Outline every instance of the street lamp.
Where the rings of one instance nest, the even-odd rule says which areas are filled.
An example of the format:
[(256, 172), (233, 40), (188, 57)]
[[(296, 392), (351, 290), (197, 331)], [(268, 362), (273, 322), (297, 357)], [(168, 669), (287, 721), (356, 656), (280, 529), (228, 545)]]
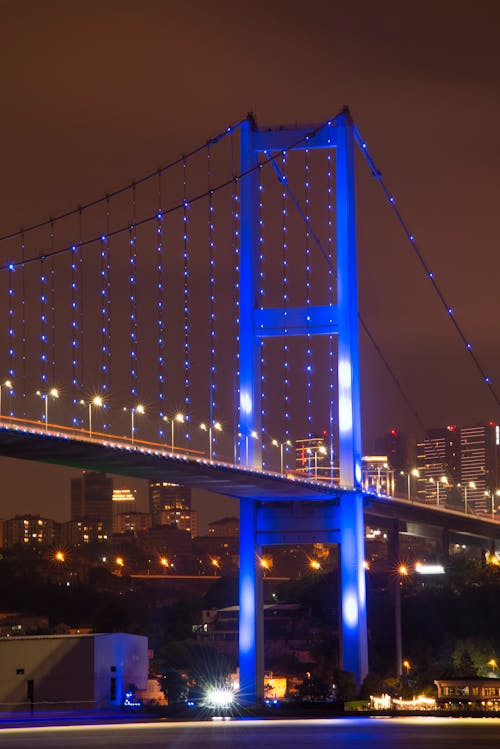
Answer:
[(171, 425), (171, 448), (172, 454), (175, 450), (174, 443), (174, 432), (175, 422), (180, 423), (185, 423), (185, 419), (184, 414), (180, 413), (175, 414), (177, 415), (171, 417), (163, 416), (163, 421), (168, 422), (170, 421)]
[(164, 556), (160, 558), (160, 564), (163, 568), (163, 574), (166, 575), (166, 572), (169, 565), (168, 559)]
[[(249, 437), (252, 437), (254, 439), (258, 439), (258, 434), (256, 431), (252, 430), (250, 433), (245, 435), (245, 464), (248, 468), (249, 464)], [(240, 438), (244, 436), (243, 435), (242, 433), (237, 434)]]
[(318, 473), (318, 452), (322, 455), (326, 455), (327, 451), (324, 446), (320, 446), (313, 449), (308, 450), (309, 455), (312, 451), (314, 458), (314, 477), (317, 481)]
[(396, 664), (397, 674), (398, 677), (402, 675), (402, 637), (401, 614), (401, 593), (404, 579), (408, 576), (409, 572), (407, 565), (401, 563), (397, 569), (397, 573), (394, 577), (394, 605), (395, 627)]
[(35, 393), (44, 400), (45, 404), (45, 430), (48, 431), (48, 399), (49, 395), (55, 398), (59, 398), (59, 391), (55, 388), (51, 388), (48, 393), (43, 393), (39, 390)]
[[(92, 400), (88, 402), (89, 420), (89, 438), (93, 437), (92, 436), (92, 405), (99, 407), (103, 407), (103, 399), (99, 396), (95, 396)], [(84, 400), (80, 400), (80, 404), (85, 406), (86, 404)]]
[(495, 496), (500, 496), (500, 489), (498, 489), (494, 491), (486, 491), (484, 492), (485, 496), (489, 496), (491, 499), (491, 517), (492, 521), (494, 519), (495, 511)]
[[(420, 473), (418, 469), (414, 468), (406, 473), (407, 477), (407, 491), (408, 501), (410, 502), (412, 501), (411, 494), (411, 477), (419, 478), (420, 477)], [(405, 473), (404, 471), (400, 471), (403, 476)]]
[(436, 506), (439, 507), (440, 505), (440, 491), (439, 489), (440, 483), (444, 485), (450, 485), (446, 476), (442, 476), (441, 478), (435, 479), (431, 477), (429, 480), (430, 483), (436, 483), (437, 490), (436, 499)]
[(475, 483), (474, 481), (470, 481), (464, 485), (464, 509), (466, 515), (468, 512), (468, 488), (475, 490), (477, 488)]
[(275, 439), (273, 439), (271, 445), (275, 446), (280, 448), (280, 473), (283, 474), (284, 464), (284, 446), (291, 446), (290, 439), (283, 442), (279, 442)]
[[(143, 415), (145, 414), (145, 409), (143, 405), (139, 404), (138, 405), (130, 409), (131, 415), (131, 441), (134, 445), (134, 438), (135, 428), (134, 423), (135, 419), (134, 417), (136, 413)], [(126, 411), (128, 410), (125, 406), (122, 410)]]
[(204, 431), (208, 432), (209, 438), (209, 460), (212, 461), (213, 457), (213, 453), (212, 436), (213, 430), (222, 431), (222, 427), (220, 423), (216, 421), (211, 426), (207, 426), (204, 422), (200, 424), (200, 429)]
[(13, 385), (11, 380), (7, 380), (2, 384), (0, 386), (0, 415), (1, 417), (2, 407), (2, 399), (1, 401), (2, 393), (2, 388), (4, 387), (8, 389), (8, 390), (12, 389)]

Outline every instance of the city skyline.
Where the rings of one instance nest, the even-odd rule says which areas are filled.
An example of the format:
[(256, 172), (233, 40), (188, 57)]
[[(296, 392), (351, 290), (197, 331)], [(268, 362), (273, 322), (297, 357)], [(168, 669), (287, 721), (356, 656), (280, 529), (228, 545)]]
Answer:
[[(121, 4), (119, 16), (91, 4), (85, 13), (53, 7), (52, 24), (40, 23), (36, 3), (24, 3), (22, 44), (13, 33), (20, 21), (19, 10), (9, 8), (5, 27), (12, 29), (9, 76), (5, 83), (11, 116), (2, 125), (5, 144), (10, 143), (2, 174), (6, 198), (0, 227), (3, 234), (75, 206), (121, 184), (177, 156), (252, 108), (261, 124), (320, 121), (347, 102), (417, 239), (495, 383), (500, 371), (495, 345), (495, 321), (498, 316), (495, 290), (494, 159), (498, 155), (497, 102), (493, 92), (498, 81), (498, 60), (491, 54), (488, 19), (467, 17), (460, 9), (434, 9), (431, 26), (422, 14), (401, 10), (383, 19), (366, 5), (363, 22), (346, 10), (343, 20), (320, 2), (316, 19), (304, 21), (298, 4), (292, 3), (284, 26), (277, 8), (257, 6), (254, 17), (265, 21), (259, 29), (260, 54), (255, 67), (252, 44), (245, 40), (242, 10), (236, 9), (231, 19), (222, 16), (222, 5), (210, 17), (200, 3), (190, 24), (180, 8), (165, 10), (153, 3), (147, 18), (130, 3)], [(497, 418), (497, 409), (467, 359), (444, 313), (440, 310), (365, 172), (361, 170), (358, 196), (360, 309), (427, 428), (448, 423), (471, 424)], [(374, 436), (394, 426), (410, 435), (421, 429), (400, 398), (372, 349), (362, 337), (363, 415), (368, 448)], [(60, 55), (90, 30), (97, 45), (107, 45), (98, 67), (93, 59), (72, 59), (71, 78), (59, 64)], [(61, 484), (53, 469), (29, 467), (38, 491), (46, 483), (43, 502), (50, 508), (52, 483)], [(15, 491), (14, 466), (5, 470), (5, 505)], [(224, 68), (230, 48), (242, 67), (237, 78)], [(174, 43), (177, 30), (188, 25), (193, 35), (187, 46)], [(188, 61), (184, 72), (172, 76), (172, 62), (183, 53)], [(130, 86), (141, 91), (137, 107), (124, 106)], [(109, 74), (117, 89), (103, 85), (102, 59), (112, 65)], [(208, 48), (215, 73), (209, 76), (199, 65)], [(162, 100), (159, 85), (164, 70), (172, 89)], [(214, 40), (228, 40), (227, 54), (214, 53)], [(194, 101), (201, 78), (206, 81), (206, 98)], [(133, 67), (124, 62), (127, 48), (138, 50)], [(55, 97), (50, 84), (57, 80), (66, 95)], [(282, 43), (276, 47), (270, 31), (279, 27)], [(421, 37), (427, 40), (425, 61), (418, 53)], [(154, 26), (164, 29), (171, 46), (156, 34)], [(481, 138), (470, 139), (471, 127), (481, 128)], [(295, 51), (297, 40), (306, 53), (302, 59)], [(34, 496), (26, 476), (26, 496)], [(269, 96), (269, 90), (280, 90), (280, 97)], [(182, 110), (182, 125), (173, 115)], [(110, 24), (116, 34), (104, 33)], [(399, 42), (404, 32), (406, 50)]]

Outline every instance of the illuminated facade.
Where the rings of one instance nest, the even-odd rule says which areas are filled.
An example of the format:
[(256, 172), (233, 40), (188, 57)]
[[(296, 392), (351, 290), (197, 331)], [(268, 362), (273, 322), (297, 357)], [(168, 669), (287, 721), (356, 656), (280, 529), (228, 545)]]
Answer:
[(28, 546), (35, 546), (45, 544), (52, 544), (54, 540), (55, 524), (53, 520), (36, 515), (26, 514), (17, 516), (4, 522), (4, 546), (9, 547), (18, 544), (22, 544)]
[(114, 520), (114, 533), (123, 534), (123, 533), (137, 535), (139, 532), (149, 530), (151, 527), (151, 516), (149, 513), (139, 512), (126, 512), (117, 514)]
[(500, 431), (498, 426), (491, 423), (462, 427), (450, 426), (428, 430), (423, 441), (417, 445), (417, 465), (420, 475), (417, 481), (419, 500), (433, 504), (441, 503), (455, 505), (459, 509), (480, 513), (489, 513), (497, 509), (498, 502), (497, 493), (500, 488)]
[(0, 657), (2, 664), (2, 678), (0, 682), (0, 711), (39, 709), (48, 710), (91, 710), (122, 706), (130, 684), (134, 684), (136, 688), (143, 689), (147, 686), (148, 664), (148, 637), (132, 634), (115, 633), (107, 634), (52, 635), (0, 638)]
[(108, 541), (108, 534), (103, 521), (98, 519), (90, 518), (84, 518), (79, 520), (74, 520), (61, 524), (60, 531), (60, 538), (62, 546), (79, 546), (85, 544), (97, 542), (102, 543)]
[(460, 433), (461, 461), (460, 472), (460, 482), (463, 487), (467, 486), (467, 498), (468, 510), (475, 512), (490, 512), (492, 499), (500, 485), (498, 472), (499, 468), (499, 440), (498, 427), (493, 424), (461, 428)]
[(113, 478), (107, 477), (105, 473), (83, 471), (81, 477), (71, 479), (71, 521), (86, 520), (101, 521), (105, 535), (110, 535), (113, 527)]
[(417, 468), (420, 474), (418, 481), (419, 498), (430, 504), (446, 504), (454, 494), (454, 488), (460, 481), (460, 430), (454, 426), (444, 427), (427, 430), (422, 444), (418, 452), (418, 459)]
[(125, 514), (135, 513), (136, 509), (136, 492), (126, 488), (113, 488), (112, 501), (113, 533), (118, 533), (123, 532), (118, 529), (119, 524), (118, 519), (120, 515)]
[(153, 526), (160, 525), (174, 525), (180, 530), (188, 531), (192, 537), (197, 535), (196, 513), (191, 508), (191, 489), (179, 485), (163, 481), (150, 481), (149, 486), (149, 496), (150, 512)]

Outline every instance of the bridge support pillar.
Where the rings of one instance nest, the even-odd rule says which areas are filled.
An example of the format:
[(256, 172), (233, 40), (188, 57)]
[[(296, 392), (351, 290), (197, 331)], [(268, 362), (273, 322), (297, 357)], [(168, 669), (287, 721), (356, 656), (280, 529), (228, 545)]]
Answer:
[(363, 498), (360, 493), (355, 492), (342, 498), (340, 506), (340, 570), (341, 592), (341, 668), (354, 674), (355, 681), (359, 687), (368, 672), (368, 656), (366, 606), (366, 595), (364, 559), (364, 531)]
[(444, 564), (447, 564), (449, 560), (450, 548), (450, 536), (449, 529), (443, 527), (441, 534), (441, 550), (442, 560)]
[(398, 570), (401, 561), (400, 556), (400, 521), (395, 518), (389, 537), (389, 559), (393, 567), (392, 581), (393, 593), (394, 619), (395, 655), (396, 676), (401, 677), (403, 672), (402, 663), (403, 658), (402, 649), (401, 598), (402, 577)]
[(256, 510), (257, 501), (250, 499), (240, 499), (240, 538), (239, 613), (239, 651), (240, 693), (241, 701), (248, 705), (257, 705), (263, 701), (264, 687), (264, 651), (262, 574), (258, 558), (259, 549), (256, 544), (257, 515)]

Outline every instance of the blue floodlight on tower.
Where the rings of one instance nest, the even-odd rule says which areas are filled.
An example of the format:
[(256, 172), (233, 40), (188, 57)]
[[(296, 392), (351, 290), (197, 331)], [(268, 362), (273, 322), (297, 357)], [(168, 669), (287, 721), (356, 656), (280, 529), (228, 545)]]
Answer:
[[(367, 672), (367, 643), (365, 589), (363, 505), (361, 491), (361, 430), (356, 257), (353, 122), (346, 108), (335, 119), (318, 128), (259, 130), (250, 115), (241, 128), (241, 171), (244, 176), (241, 182), (240, 333), (240, 455), (245, 447), (242, 442), (251, 431), (261, 432), (261, 402), (260, 339), (267, 336), (334, 334), (338, 336), (338, 406), (340, 481), (342, 487), (352, 491), (341, 493), (335, 509), (326, 506), (317, 510), (327, 538), (340, 544), (341, 597), (341, 664), (360, 683)], [(259, 203), (258, 154), (304, 149), (336, 149), (337, 272), (337, 305), (291, 308), (283, 309), (266, 309), (258, 307)], [(270, 540), (278, 522), (280, 531), (299, 531), (295, 514), (266, 509), (250, 499), (241, 501), (240, 538), (240, 601), (239, 646), (240, 681), (242, 696), (250, 703), (257, 703), (263, 697), (263, 659), (262, 582), (258, 559), (258, 541), (263, 535)], [(256, 468), (261, 467), (260, 441), (250, 440), (248, 464)], [(335, 516), (335, 531), (332, 525), (332, 511)]]

